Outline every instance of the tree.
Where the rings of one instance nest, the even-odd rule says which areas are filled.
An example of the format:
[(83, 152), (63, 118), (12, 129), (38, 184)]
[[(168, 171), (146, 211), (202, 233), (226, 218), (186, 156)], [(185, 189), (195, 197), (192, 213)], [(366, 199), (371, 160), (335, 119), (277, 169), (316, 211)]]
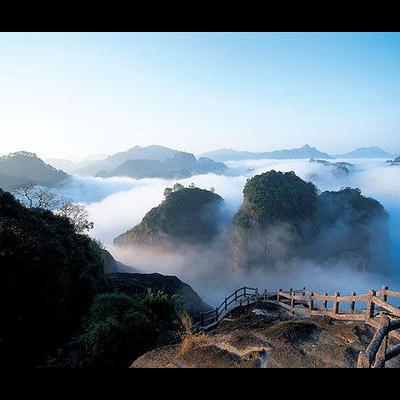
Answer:
[(173, 190), (175, 192), (176, 192), (180, 190), (184, 189), (184, 185), (180, 184), (181, 183), (176, 183), (175, 185), (174, 183)]
[(94, 228), (94, 223), (89, 221), (89, 213), (87, 209), (84, 205), (75, 203), (67, 199), (62, 206), (57, 210), (56, 209), (55, 214), (64, 217), (68, 218), (74, 226), (77, 233), (84, 233)]
[(16, 186), (15, 185), (13, 193), (18, 200), (27, 208), (35, 208), (52, 211), (56, 215), (63, 217), (68, 218), (74, 226), (77, 233), (83, 233), (93, 229), (94, 223), (89, 221), (89, 214), (85, 206), (81, 204), (75, 203), (70, 199), (58, 195), (48, 188), (38, 185), (33, 181), (30, 182)]
[(69, 220), (55, 215), (50, 211), (37, 208), (26, 208), (9, 193), (0, 190), (0, 304), (2, 304), (2, 316), (0, 320), (0, 358), (5, 365), (12, 366), (21, 365), (34, 366), (44, 361), (47, 356), (66, 342), (77, 329), (94, 296), (104, 290), (106, 282), (103, 267), (103, 259), (101, 250), (96, 243), (87, 236), (78, 234)]

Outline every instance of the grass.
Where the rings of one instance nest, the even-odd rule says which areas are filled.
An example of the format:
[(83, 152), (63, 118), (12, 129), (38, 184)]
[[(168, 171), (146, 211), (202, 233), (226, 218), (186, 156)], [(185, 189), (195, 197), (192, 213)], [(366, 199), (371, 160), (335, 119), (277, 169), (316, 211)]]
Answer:
[(192, 320), (188, 314), (184, 313), (181, 317), (182, 332), (182, 336), (179, 352), (179, 356), (185, 355), (187, 354), (196, 348), (203, 346), (209, 345), (213, 343), (212, 339), (204, 333), (198, 333), (200, 334), (193, 333), (193, 325)]

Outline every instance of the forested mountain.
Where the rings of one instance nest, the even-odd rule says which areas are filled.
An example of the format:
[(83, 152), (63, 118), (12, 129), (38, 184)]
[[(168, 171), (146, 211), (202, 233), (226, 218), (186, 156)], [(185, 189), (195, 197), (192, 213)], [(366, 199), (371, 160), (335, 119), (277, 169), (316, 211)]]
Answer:
[(23, 152), (23, 151), (0, 157), (0, 187), (4, 189), (10, 190), (15, 186), (31, 182), (35, 182), (36, 184), (49, 187), (54, 186), (70, 177), (68, 174), (45, 163), (33, 153)]
[(300, 260), (309, 260), (328, 265), (350, 265), (356, 270), (365, 270), (374, 269), (382, 271), (389, 263), (387, 215), (382, 205), (376, 200), (362, 196), (361, 192), (357, 189), (346, 188), (338, 192), (325, 192), (319, 195), (314, 185), (303, 181), (292, 172), (288, 173), (270, 171), (254, 177), (248, 181), (244, 189), (244, 199), (242, 207), (236, 215), (234, 221), (232, 251), (237, 267), (245, 270), (258, 267), (271, 268), (281, 264), (289, 264), (295, 261), (300, 265)]
[(219, 230), (221, 221), (220, 206), (221, 208), (222, 198), (211, 191), (200, 189), (196, 187), (183, 187), (182, 185), (176, 184), (174, 188), (166, 189), (165, 195), (165, 199), (159, 206), (154, 208), (146, 214), (141, 223), (126, 233), (121, 235), (114, 240), (115, 244), (121, 246), (137, 245), (158, 246), (163, 247), (179, 246), (182, 244), (203, 244), (211, 241), (217, 234)]

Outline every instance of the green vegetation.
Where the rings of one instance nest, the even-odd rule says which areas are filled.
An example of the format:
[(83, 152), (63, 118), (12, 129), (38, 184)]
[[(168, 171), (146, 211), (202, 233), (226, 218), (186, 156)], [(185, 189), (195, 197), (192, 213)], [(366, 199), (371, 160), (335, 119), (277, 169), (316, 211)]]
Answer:
[(140, 224), (131, 230), (115, 239), (115, 243), (119, 245), (140, 244), (158, 245), (184, 242), (185, 243), (204, 243), (209, 241), (218, 233), (221, 217), (219, 212), (222, 201), (221, 197), (212, 191), (197, 188), (193, 185), (186, 187), (177, 183), (173, 188), (167, 188), (165, 191), (165, 200), (157, 207), (148, 212)]
[(81, 349), (80, 366), (101, 368), (126, 367), (137, 357), (152, 348), (166, 343), (176, 336), (180, 328), (180, 316), (183, 311), (182, 305), (178, 296), (170, 296), (162, 292), (155, 293), (151, 291), (144, 295), (131, 297), (125, 294), (117, 293), (109, 293), (100, 295), (96, 297), (90, 309), (87, 321), (81, 335), (77, 338), (76, 343)]
[(237, 226), (245, 228), (256, 222), (262, 226), (278, 223), (298, 224), (313, 217), (316, 209), (317, 193), (315, 186), (311, 183), (305, 182), (294, 174), (294, 172), (282, 173), (273, 170), (254, 177), (247, 182), (243, 191), (244, 197), (244, 205), (235, 217), (235, 222)]
[(334, 224), (340, 221), (352, 226), (355, 229), (362, 229), (370, 221), (377, 218), (387, 217), (384, 207), (375, 199), (362, 196), (360, 189), (345, 188), (337, 192), (330, 191), (324, 192), (318, 197), (317, 218), (320, 225), (324, 227)]
[[(337, 192), (324, 192), (318, 198), (318, 203), (316, 215), (316, 223), (318, 235), (310, 249), (310, 253), (319, 259), (339, 258), (351, 258), (354, 264), (377, 264), (382, 271), (388, 263), (387, 256), (390, 251), (383, 251), (388, 242), (387, 221), (387, 214), (383, 206), (374, 199), (362, 196), (360, 189), (345, 188)], [(382, 255), (378, 261), (377, 256), (379, 252), (372, 250), (378, 242)]]
[[(371, 266), (382, 268), (390, 262), (387, 258), (389, 251), (385, 251), (388, 242), (387, 223), (387, 215), (382, 205), (376, 200), (362, 196), (360, 189), (346, 188), (337, 192), (324, 192), (318, 196), (315, 186), (302, 180), (292, 172), (288, 173), (271, 171), (254, 177), (248, 181), (244, 189), (244, 200), (243, 205), (235, 217), (232, 253), (239, 268), (249, 268), (262, 265), (268, 267), (281, 263), (287, 263), (297, 259), (308, 259), (320, 263), (333, 263), (342, 262), (352, 265), (356, 269), (367, 269)], [(377, 242), (381, 250), (377, 252)]]
[(0, 304), (4, 305), (0, 322), (0, 358), (8, 364), (32, 364), (39, 363), (59, 345), (69, 338), (77, 327), (91, 302), (94, 295), (105, 289), (105, 280), (101, 250), (89, 237), (76, 233), (74, 225), (66, 218), (55, 216), (52, 212), (40, 209), (28, 209), (23, 206), (9, 193), (0, 190)]
[[(159, 291), (130, 295), (113, 292), (104, 274), (104, 255), (98, 244), (85, 235), (77, 233), (77, 229), (68, 218), (55, 215), (50, 211), (38, 208), (28, 208), (19, 203), (11, 194), (0, 190), (0, 303), (4, 305), (0, 322), (0, 358), (5, 366), (28, 366), (125, 367), (139, 355), (157, 345), (164, 344), (178, 334), (180, 313), (184, 310), (179, 296)], [(48, 362), (57, 353), (56, 360)]]

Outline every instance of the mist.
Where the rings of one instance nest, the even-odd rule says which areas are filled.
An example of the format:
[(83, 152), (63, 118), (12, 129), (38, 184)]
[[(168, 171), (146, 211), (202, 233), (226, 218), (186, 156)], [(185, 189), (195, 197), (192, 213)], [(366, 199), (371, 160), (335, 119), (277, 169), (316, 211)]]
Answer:
[[(394, 183), (400, 181), (400, 167), (391, 167), (382, 160), (345, 160), (354, 164), (349, 175), (337, 176), (333, 168), (304, 160), (250, 160), (237, 162), (227, 162), (228, 166), (237, 172), (237, 176), (202, 175), (180, 180), (113, 178), (97, 178), (75, 177), (58, 189), (60, 193), (87, 205), (91, 219), (96, 224), (90, 235), (102, 242), (115, 258), (141, 272), (156, 272), (169, 275), (175, 275), (192, 286), (208, 303), (214, 305), (236, 288), (246, 285), (271, 290), (308, 287), (312, 291), (332, 293), (338, 291), (344, 295), (355, 291), (362, 293), (374, 288), (379, 289), (384, 283), (395, 289), (400, 289), (400, 187)], [(178, 181), (186, 186), (192, 183), (201, 188), (209, 189), (214, 186), (216, 192), (225, 199), (224, 211), (229, 221), (242, 204), (242, 190), (248, 178), (271, 169), (287, 172), (293, 171), (304, 180), (313, 182), (320, 191), (337, 190), (346, 187), (360, 188), (363, 195), (372, 197), (381, 202), (389, 215), (390, 256), (394, 260), (389, 274), (351, 271), (348, 266), (339, 264), (329, 269), (314, 263), (296, 260), (290, 265), (280, 265), (272, 271), (258, 270), (247, 272), (233, 270), (228, 254), (229, 241), (226, 226), (222, 226), (220, 236), (209, 246), (187, 246), (177, 251), (164, 252), (160, 249), (140, 247), (118, 248), (111, 244), (114, 238), (140, 223), (145, 214), (163, 200), (165, 187), (170, 187)]]

